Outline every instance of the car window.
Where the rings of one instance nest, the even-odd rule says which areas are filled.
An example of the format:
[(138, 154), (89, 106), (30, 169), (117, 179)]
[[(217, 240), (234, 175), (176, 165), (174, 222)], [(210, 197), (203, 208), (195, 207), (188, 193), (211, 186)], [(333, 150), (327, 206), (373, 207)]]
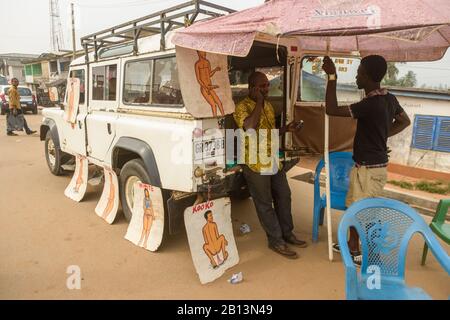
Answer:
[(80, 79), (80, 87), (79, 100), (79, 104), (84, 104), (85, 98), (85, 71), (81, 69), (82, 70), (72, 70), (70, 74), (70, 77), (74, 77)]
[[(20, 96), (31, 96), (32, 94), (31, 90), (27, 88), (18, 87), (18, 91)], [(8, 95), (9, 89), (11, 87), (5, 87), (4, 90), (5, 95)]]
[(129, 62), (125, 65), (125, 74), (123, 100), (124, 103), (141, 104), (151, 104), (151, 98), (150, 96), (151, 92), (151, 81), (153, 66), (153, 62), (152, 58), (147, 60), (144, 60)]
[(159, 104), (180, 105), (183, 103), (179, 81), (178, 76), (178, 71), (175, 57), (155, 59), (154, 64), (153, 76), (152, 91), (152, 104)]
[(113, 64), (115, 65), (100, 66), (92, 68), (92, 100), (101, 100), (112, 101), (116, 100), (117, 70), (117, 65)]

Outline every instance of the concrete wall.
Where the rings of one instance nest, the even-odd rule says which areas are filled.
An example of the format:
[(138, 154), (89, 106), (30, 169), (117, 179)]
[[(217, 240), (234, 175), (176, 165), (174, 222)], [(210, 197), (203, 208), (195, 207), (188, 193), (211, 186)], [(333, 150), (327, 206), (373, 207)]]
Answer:
[(392, 151), (390, 155), (390, 162), (416, 167), (438, 171), (446, 172), (450, 173), (450, 153), (444, 152), (440, 152), (429, 150), (424, 150), (413, 148), (411, 146), (413, 134), (413, 125), (415, 115), (450, 116), (450, 101), (446, 101), (411, 97), (404, 97), (397, 95), (397, 98), (411, 120), (412, 124), (401, 133), (388, 139), (388, 145)]

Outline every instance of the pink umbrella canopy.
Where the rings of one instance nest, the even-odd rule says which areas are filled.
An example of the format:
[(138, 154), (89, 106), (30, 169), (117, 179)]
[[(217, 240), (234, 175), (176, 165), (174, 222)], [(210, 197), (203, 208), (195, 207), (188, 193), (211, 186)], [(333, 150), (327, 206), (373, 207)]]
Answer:
[(178, 30), (172, 40), (174, 44), (193, 49), (229, 55), (247, 56), (255, 37), (259, 34), (281, 37), (297, 38), (300, 49), (326, 51), (328, 42), (330, 51), (341, 52), (357, 51), (363, 56), (374, 54), (382, 54), (388, 61), (429, 61), (441, 59), (450, 44), (450, 0), (444, 0), (300, 0), (272, 0), (259, 6), (214, 19), (197, 23), (187, 28)]

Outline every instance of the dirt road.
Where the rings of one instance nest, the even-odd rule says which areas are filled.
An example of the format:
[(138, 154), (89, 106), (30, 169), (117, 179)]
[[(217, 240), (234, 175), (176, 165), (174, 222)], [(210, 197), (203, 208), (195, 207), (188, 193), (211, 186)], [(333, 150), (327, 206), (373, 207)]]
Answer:
[[(111, 226), (95, 215), (94, 209), (101, 194), (101, 187), (89, 187), (84, 201), (77, 203), (65, 197), (63, 193), (70, 180), (70, 175), (55, 177), (48, 170), (44, 156), (44, 144), (37, 135), (27, 136), (23, 133), (16, 137), (8, 137), (5, 133), (5, 116), (0, 117), (0, 299), (344, 299), (344, 268), (338, 255), (333, 263), (328, 262), (326, 228), (321, 229), (319, 243), (299, 250), (300, 260), (289, 260), (274, 253), (267, 248), (264, 234), (257, 220), (251, 199), (231, 204), (235, 230), (243, 221), (251, 226), (252, 232), (243, 236), (235, 235), (241, 263), (226, 272), (224, 276), (207, 285), (201, 285), (193, 265), (185, 233), (170, 237), (158, 253), (152, 253), (135, 246), (124, 238), (128, 224), (122, 217)], [(450, 279), (430, 254), (426, 267), (420, 267), (422, 243), (416, 235), (410, 246), (407, 261), (407, 283), (413, 286), (420, 286), (437, 299), (447, 299), (450, 294)], [(311, 185), (290, 179), (292, 189), (294, 220), (299, 237), (311, 240), (311, 229), (313, 189)], [(66, 286), (67, 268), (72, 265), (80, 266), (82, 277), (81, 290), (69, 290)], [(232, 286), (226, 280), (234, 273), (243, 271), (244, 282)], [(38, 131), (41, 115), (25, 115), (31, 127)], [(337, 229), (340, 213), (333, 214), (333, 227)], [(290, 175), (296, 174), (297, 167)]]

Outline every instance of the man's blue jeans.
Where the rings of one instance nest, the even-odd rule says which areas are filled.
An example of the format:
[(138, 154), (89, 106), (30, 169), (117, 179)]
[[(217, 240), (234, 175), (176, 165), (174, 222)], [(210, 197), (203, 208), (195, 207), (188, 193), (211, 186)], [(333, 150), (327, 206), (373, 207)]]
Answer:
[(258, 217), (261, 224), (266, 233), (270, 245), (276, 246), (285, 244), (284, 238), (291, 236), (294, 227), (291, 210), (291, 192), (288, 183), (285, 171), (281, 170), (274, 175), (262, 175), (253, 171), (247, 166), (243, 165), (243, 172), (251, 195), (254, 202)]

